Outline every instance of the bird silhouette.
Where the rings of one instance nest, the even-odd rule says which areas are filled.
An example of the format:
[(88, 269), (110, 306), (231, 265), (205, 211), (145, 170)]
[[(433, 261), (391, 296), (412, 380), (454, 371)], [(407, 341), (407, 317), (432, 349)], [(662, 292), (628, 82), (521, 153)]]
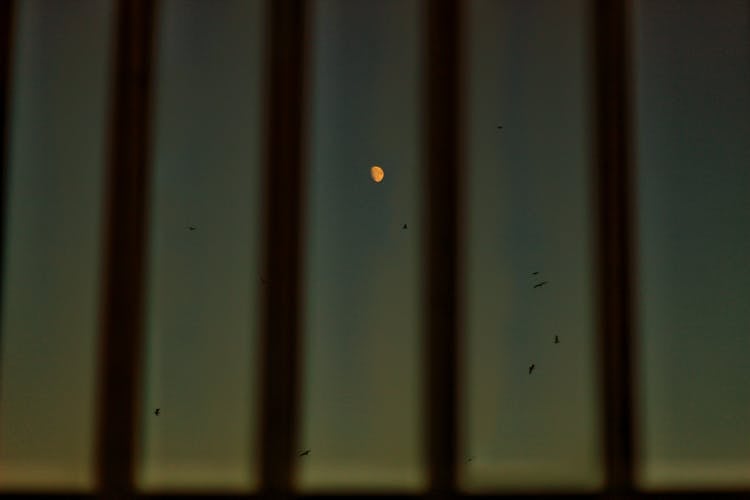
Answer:
[(548, 283), (547, 281), (543, 281), (533, 286), (533, 288), (538, 288)]
[(308, 456), (311, 452), (310, 448), (299, 453), (298, 456), (302, 457), (303, 456)]
[(160, 414), (160, 408), (157, 408), (154, 410), (154, 414), (157, 416), (161, 415)]
[(404, 224), (402, 227), (402, 229), (407, 229), (407, 224)]
[(469, 463), (473, 461), (473, 457), (470, 457), (466, 459), (465, 462), (466, 463), (468, 464)]
[(558, 335), (555, 335), (554, 339), (554, 343), (557, 344), (559, 344), (560, 343)]
[(503, 129), (503, 126), (497, 126), (497, 129)]
[(538, 275), (540, 273), (537, 271), (533, 272), (530, 274), (534, 275)]
[(189, 226), (186, 228), (190, 231), (193, 231), (197, 228), (194, 226)]
[(531, 364), (529, 368), (529, 372), (527, 373), (531, 374), (535, 367), (535, 364)]

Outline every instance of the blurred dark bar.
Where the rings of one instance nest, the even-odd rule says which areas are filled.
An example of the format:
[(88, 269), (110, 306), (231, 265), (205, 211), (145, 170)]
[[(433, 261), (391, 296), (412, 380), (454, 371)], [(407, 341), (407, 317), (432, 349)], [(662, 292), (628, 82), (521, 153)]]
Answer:
[(139, 397), (143, 322), (144, 266), (146, 252), (151, 124), (152, 48), (155, 3), (149, 0), (120, 0), (117, 4), (111, 96), (111, 118), (109, 135), (106, 210), (104, 218), (104, 249), (102, 285), (99, 406), (98, 423), (98, 493), (105, 498), (132, 498), (134, 494), (134, 461), (136, 457), (140, 403)]
[[(549, 492), (545, 493), (529, 493), (481, 494), (458, 494), (453, 497), (457, 499), (512, 500), (553, 500), (558, 499), (597, 500), (606, 500), (612, 497), (609, 493), (603, 493)], [(661, 492), (642, 492), (633, 495), (633, 498), (652, 499), (656, 500), (665, 499), (688, 500), (745, 500), (749, 499), (747, 491), (717, 491), (683, 492), (670, 490)], [(137, 500), (180, 499), (192, 500), (233, 499), (261, 500), (264, 496), (255, 494), (211, 492), (193, 493), (186, 492), (182, 493), (142, 493), (132, 497)], [(327, 492), (323, 493), (290, 495), (290, 499), (311, 500), (318, 500), (334, 498), (342, 499), (355, 497), (364, 500), (391, 500), (398, 498), (413, 500), (425, 499), (425, 495), (409, 493), (371, 493), (356, 494), (340, 491), (336, 493)], [(0, 498), (41, 498), (75, 500), (94, 500), (95, 495), (66, 492), (47, 493), (35, 492), (1, 492)]]
[[(5, 233), (9, 194), (8, 187), (10, 127), (10, 106), (12, 77), (13, 73), (12, 68), (13, 61), (12, 54), (14, 44), (15, 2), (11, 0), (0, 1), (0, 326), (2, 322), (4, 307), (4, 290), (6, 237)], [(2, 363), (2, 333), (0, 329), (0, 363)]]
[(260, 486), (262, 495), (275, 498), (287, 496), (292, 489), (294, 448), (297, 441), (297, 418), (299, 407), (300, 341), (302, 254), (304, 228), (301, 214), (305, 195), (302, 166), (304, 147), (303, 120), (306, 103), (306, 71), (305, 62), (307, 1), (303, 0), (274, 0), (267, 2), (268, 30), (266, 59), (265, 120), (266, 136), (264, 194), (264, 271), (267, 275), (262, 313), (260, 397)]
[(424, 177), (427, 227), (425, 248), (426, 266), (424, 274), (425, 313), (424, 358), (427, 389), (424, 412), (426, 435), (426, 454), (428, 465), (429, 495), (440, 497), (454, 494), (456, 486), (456, 458), (458, 447), (457, 425), (459, 340), (459, 301), (458, 284), (459, 262), (459, 216), (461, 185), (460, 163), (462, 124), (460, 91), (461, 63), (461, 9), (459, 0), (425, 0), (423, 5), (426, 13), (425, 94), (424, 125), (426, 144), (423, 173)]
[(634, 489), (635, 425), (634, 419), (635, 355), (633, 292), (635, 279), (635, 266), (633, 254), (634, 217), (632, 147), (632, 120), (631, 79), (630, 0), (594, 0), (593, 38), (595, 91), (595, 118), (593, 122), (596, 132), (594, 159), (596, 202), (598, 217), (598, 321), (602, 411), (601, 420), (604, 433), (604, 459), (608, 491), (616, 495), (627, 494)]

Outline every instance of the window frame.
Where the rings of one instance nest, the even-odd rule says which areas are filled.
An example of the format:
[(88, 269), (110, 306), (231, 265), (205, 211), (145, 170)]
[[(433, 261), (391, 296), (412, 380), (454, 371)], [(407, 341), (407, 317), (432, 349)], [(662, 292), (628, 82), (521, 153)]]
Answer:
[[(258, 493), (143, 493), (136, 491), (134, 466), (137, 449), (144, 290), (150, 168), (152, 71), (158, 3), (148, 0), (116, 0), (116, 30), (110, 103), (107, 210), (103, 244), (105, 259), (101, 313), (96, 482), (95, 493), (1, 491), (0, 497), (78, 498), (111, 497), (136, 498), (229, 498), (353, 496), (372, 499), (395, 496), (341, 491), (305, 495), (293, 490), (294, 462), (300, 396), (300, 314), (305, 304), (300, 280), (303, 275), (305, 167), (307, 141), (309, 17), (310, 0), (272, 0), (265, 3), (267, 25), (263, 260), (269, 279), (262, 296), (259, 444), (260, 484)], [(591, 195), (596, 212), (597, 344), (605, 485), (601, 492), (581, 494), (573, 491), (478, 494), (461, 494), (456, 485), (456, 457), (461, 442), (459, 431), (463, 341), (461, 290), (464, 224), (463, 189), (464, 92), (462, 79), (465, 1), (457, 0), (421, 0), (425, 24), (424, 79), (424, 156), (427, 229), (424, 239), (425, 280), (422, 287), (425, 321), (422, 335), (426, 389), (423, 400), (428, 486), (423, 494), (398, 494), (407, 498), (444, 497), (501, 498), (615, 498), (629, 496), (648, 498), (748, 498), (750, 490), (641, 491), (636, 488), (637, 429), (635, 423), (635, 311), (635, 224), (631, 62), (632, 1), (626, 0), (588, 0), (593, 87), (592, 118), (596, 133), (590, 156), (594, 182)], [(7, 196), (8, 128), (16, 2), (0, 3), (0, 250), (4, 251)]]

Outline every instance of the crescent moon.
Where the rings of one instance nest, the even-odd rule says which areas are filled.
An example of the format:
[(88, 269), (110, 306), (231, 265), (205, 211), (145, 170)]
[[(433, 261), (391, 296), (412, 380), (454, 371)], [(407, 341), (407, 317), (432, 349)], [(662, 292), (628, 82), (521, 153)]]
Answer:
[(371, 179), (376, 183), (380, 183), (383, 179), (384, 177), (384, 173), (383, 169), (379, 166), (376, 165), (371, 167), (370, 172)]

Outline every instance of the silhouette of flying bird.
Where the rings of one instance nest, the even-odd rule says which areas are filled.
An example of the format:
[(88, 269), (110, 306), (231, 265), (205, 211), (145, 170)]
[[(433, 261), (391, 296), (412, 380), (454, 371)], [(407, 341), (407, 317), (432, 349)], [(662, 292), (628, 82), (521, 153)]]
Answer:
[(547, 281), (543, 281), (533, 286), (533, 288), (538, 288), (548, 283)]
[(407, 224), (403, 224), (402, 229), (407, 229)]
[(534, 275), (538, 275), (540, 273), (537, 271), (533, 272), (530, 274)]
[(309, 455), (311, 451), (312, 450), (308, 449), (304, 451), (303, 451), (298, 454), (300, 457)]
[(497, 126), (497, 129), (503, 129), (503, 126)]
[(558, 335), (555, 335), (554, 339), (554, 343), (557, 344), (559, 344), (560, 343)]
[(197, 228), (194, 226), (188, 226), (187, 229), (188, 227), (189, 231), (193, 231)]
[(527, 373), (531, 374), (535, 367), (535, 364), (531, 364), (529, 368), (529, 372)]
[(161, 415), (160, 414), (160, 408), (157, 408), (154, 410), (154, 414), (157, 416)]

